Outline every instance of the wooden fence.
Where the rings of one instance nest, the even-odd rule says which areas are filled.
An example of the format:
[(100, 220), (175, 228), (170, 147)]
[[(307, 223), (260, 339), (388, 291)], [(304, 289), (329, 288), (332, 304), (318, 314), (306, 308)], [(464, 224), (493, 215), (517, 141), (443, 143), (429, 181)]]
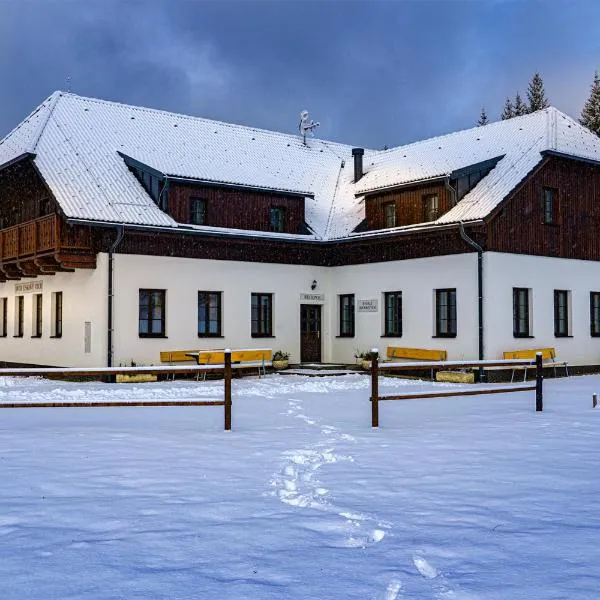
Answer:
[(536, 378), (534, 384), (504, 386), (448, 391), (417, 392), (395, 395), (387, 395), (383, 396), (379, 394), (379, 374), (383, 371), (391, 371), (428, 370), (432, 368), (492, 368), (525, 366), (533, 364), (531, 360), (495, 360), (473, 361), (416, 362), (379, 363), (379, 355), (375, 348), (371, 353), (371, 405), (372, 427), (379, 427), (379, 402), (383, 401), (446, 397), (505, 393), (536, 390), (536, 411), (543, 412), (543, 384), (542, 353), (536, 353), (535, 366)]
[(0, 403), (0, 408), (42, 408), (75, 407), (79, 408), (96, 407), (142, 407), (151, 406), (155, 407), (178, 406), (224, 406), (224, 430), (231, 430), (232, 422), (232, 374), (231, 351), (225, 351), (224, 358), (224, 364), (216, 365), (172, 366), (126, 367), (82, 368), (0, 368), (0, 376), (42, 376), (65, 377), (111, 377), (120, 374), (136, 375), (147, 374), (155, 375), (194, 374), (207, 371), (224, 373), (224, 400), (151, 401), (121, 402), (102, 401), (98, 402), (48, 402), (40, 403), (28, 402)]

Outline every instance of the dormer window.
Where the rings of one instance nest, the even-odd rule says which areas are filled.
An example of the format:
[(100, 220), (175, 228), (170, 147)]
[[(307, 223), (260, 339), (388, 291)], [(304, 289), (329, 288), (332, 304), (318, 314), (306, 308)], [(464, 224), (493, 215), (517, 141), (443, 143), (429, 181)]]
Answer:
[(454, 171), (451, 176), (452, 180), (451, 185), (456, 191), (456, 201), (458, 202), (478, 184), (480, 180), (488, 175), (502, 158), (502, 156)]
[(285, 208), (281, 207), (271, 207), (269, 210), (269, 227), (270, 231), (275, 232), (285, 232)]
[(431, 194), (423, 197), (423, 218), (424, 222), (434, 221), (438, 218), (439, 214), (439, 196), (436, 194)]
[(207, 225), (207, 202), (204, 198), (191, 197), (190, 200), (190, 223), (196, 225)]
[(384, 220), (384, 228), (392, 228), (396, 226), (396, 207), (395, 202), (388, 202), (383, 204)]

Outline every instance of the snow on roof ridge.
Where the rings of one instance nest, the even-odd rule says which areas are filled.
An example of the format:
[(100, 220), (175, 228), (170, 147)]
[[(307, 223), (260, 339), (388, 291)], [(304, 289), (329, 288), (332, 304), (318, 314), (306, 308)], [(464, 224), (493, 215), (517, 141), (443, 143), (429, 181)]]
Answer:
[[(82, 96), (68, 92), (57, 92), (52, 95), (59, 94), (64, 97), (68, 97), (78, 100), (129, 109), (141, 112), (160, 114), (171, 117), (176, 117), (184, 120), (199, 121), (205, 123), (218, 125), (230, 128), (283, 137), (298, 140), (301, 136), (298, 134), (287, 133), (246, 125), (191, 115), (160, 109), (135, 105), (92, 97)], [(319, 138), (310, 138), (310, 141), (320, 143), (326, 145), (331, 144), (345, 148), (352, 148), (352, 145)]]
[(545, 117), (552, 110), (576, 123), (569, 116), (552, 106), (524, 115), (517, 116), (510, 119), (495, 121), (482, 126), (477, 126), (459, 130), (440, 135), (411, 142), (407, 144), (393, 147), (386, 150), (376, 151), (378, 156), (383, 156), (402, 149), (406, 149), (426, 143), (430, 143), (439, 140), (445, 139), (464, 134), (471, 131), (480, 130), (492, 127), (500, 127), (509, 122), (513, 123), (517, 120), (533, 119), (534, 115), (537, 119), (543, 112)]

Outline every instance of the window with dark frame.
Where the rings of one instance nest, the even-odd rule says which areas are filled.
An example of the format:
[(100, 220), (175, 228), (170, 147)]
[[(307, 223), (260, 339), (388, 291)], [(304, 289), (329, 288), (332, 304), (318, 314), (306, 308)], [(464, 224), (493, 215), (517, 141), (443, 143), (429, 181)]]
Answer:
[(432, 194), (423, 196), (423, 221), (428, 222), (433, 221), (437, 219), (439, 215), (439, 196), (436, 194)]
[(139, 289), (139, 337), (165, 337), (165, 320), (166, 290), (150, 289)]
[(384, 220), (384, 224), (385, 228), (392, 228), (396, 226), (396, 206), (395, 202), (388, 202), (383, 204)]
[(354, 337), (355, 333), (355, 311), (354, 294), (344, 294), (339, 296), (339, 306), (340, 320), (339, 337)]
[(33, 333), (32, 337), (36, 337), (37, 338), (42, 337), (42, 294), (34, 294), (34, 322)]
[(192, 197), (190, 199), (190, 223), (197, 225), (207, 225), (207, 202), (204, 198)]
[(590, 292), (590, 333), (592, 337), (600, 337), (600, 292)]
[(554, 290), (554, 333), (555, 337), (569, 337), (569, 302), (568, 297), (570, 293), (566, 290)]
[(385, 312), (384, 325), (384, 336), (402, 337), (402, 293), (400, 290), (395, 292), (385, 292), (384, 295)]
[(198, 294), (198, 337), (219, 337), (222, 335), (221, 322), (221, 292), (199, 291)]
[(556, 214), (557, 210), (557, 190), (553, 188), (544, 188), (543, 195), (543, 224), (556, 224), (557, 222)]
[(273, 294), (269, 293), (251, 293), (251, 337), (273, 337), (272, 318), (272, 312)]
[(53, 327), (53, 337), (58, 338), (62, 337), (62, 328), (63, 318), (62, 314), (63, 302), (63, 292), (55, 292), (54, 295)]
[(270, 207), (269, 210), (269, 227), (270, 231), (277, 232), (285, 232), (285, 207)]
[(529, 289), (525, 288), (513, 288), (513, 337), (530, 337)]
[(0, 333), (0, 337), (7, 337), (7, 306), (8, 300), (5, 296), (4, 298), (0, 298), (0, 306), (1, 316), (0, 323), (2, 328)]
[(15, 309), (16, 317), (15, 328), (15, 332), (14, 337), (23, 337), (24, 325), (24, 296), (17, 296), (15, 299)]
[(456, 298), (456, 289), (435, 289), (436, 309), (436, 337), (456, 337), (457, 333)]

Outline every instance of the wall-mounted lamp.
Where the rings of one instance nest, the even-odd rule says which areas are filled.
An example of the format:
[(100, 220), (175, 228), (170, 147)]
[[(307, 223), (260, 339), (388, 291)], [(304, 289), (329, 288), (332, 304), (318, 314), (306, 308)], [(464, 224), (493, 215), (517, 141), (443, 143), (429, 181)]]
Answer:
[(315, 290), (317, 286), (317, 281), (315, 280), (313, 280), (311, 284), (311, 290)]

